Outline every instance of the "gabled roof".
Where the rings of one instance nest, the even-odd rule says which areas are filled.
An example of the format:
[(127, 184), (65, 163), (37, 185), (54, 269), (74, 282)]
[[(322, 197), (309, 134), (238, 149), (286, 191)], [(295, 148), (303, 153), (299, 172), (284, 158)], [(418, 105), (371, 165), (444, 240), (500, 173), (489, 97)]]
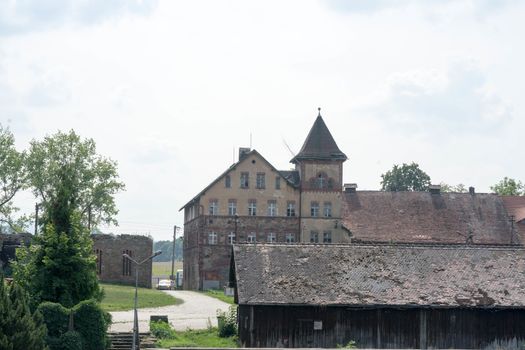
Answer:
[(514, 216), (514, 220), (517, 222), (525, 221), (525, 196), (499, 196), (503, 201), (505, 207), (510, 215)]
[(333, 244), (321, 245), (308, 244), (298, 245), (270, 244), (238, 244), (233, 247), (238, 304), (254, 305), (336, 305), (374, 307), (391, 306), (396, 307), (464, 307), (468, 308), (485, 307), (495, 308), (502, 307), (525, 308), (525, 252), (524, 248), (484, 246), (480, 247), (413, 245), (337, 245)]
[(447, 243), (465, 243), (471, 233), (473, 244), (517, 244), (521, 243), (522, 238), (514, 232), (502, 200), (498, 195), (478, 193), (472, 195), (468, 193), (443, 193), (436, 195), (426, 192), (358, 191), (354, 193), (343, 193), (342, 223), (351, 230), (353, 239), (363, 242), (402, 242)]
[(338, 147), (320, 114), (319, 113), (300, 151), (290, 162), (295, 163), (302, 160), (340, 160), (345, 161), (347, 157)]
[(285, 179), (287, 183), (294, 187), (298, 187), (298, 183), (295, 178), (295, 176), (291, 175), (290, 172), (282, 172), (278, 170), (270, 163), (258, 152), (254, 149), (244, 155), (244, 157), (232, 165), (207, 186), (187, 203), (178, 210), (180, 211), (190, 204), (198, 200), (200, 196), (201, 196), (209, 189), (218, 182), (226, 175), (231, 171), (235, 169), (238, 165), (242, 163), (251, 155), (256, 155), (262, 159), (270, 168)]

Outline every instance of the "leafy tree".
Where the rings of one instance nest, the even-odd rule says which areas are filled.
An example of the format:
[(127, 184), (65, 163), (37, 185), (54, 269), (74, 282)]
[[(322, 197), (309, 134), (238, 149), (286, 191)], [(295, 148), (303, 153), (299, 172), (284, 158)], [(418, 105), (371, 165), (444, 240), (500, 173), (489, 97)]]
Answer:
[(114, 195), (124, 189), (124, 184), (119, 181), (116, 162), (97, 154), (95, 143), (92, 139), (82, 139), (72, 130), (68, 133), (59, 132), (52, 136), (45, 137), (43, 141), (32, 141), (27, 159), (27, 164), (29, 183), (34, 193), (42, 202), (45, 214), (45, 223), (52, 222), (58, 232), (67, 232), (70, 217), (72, 212), (79, 212), (84, 223), (95, 225), (100, 222), (117, 224), (114, 218), (118, 211), (115, 204)]
[(445, 183), (441, 182), (443, 183), (440, 183), (441, 189), (442, 192), (446, 192), (463, 193), (467, 192), (467, 189), (465, 185), (460, 183), (461, 184), (455, 185), (449, 185)]
[(28, 305), (26, 292), (17, 284), (13, 283), (11, 287), (5, 286), (3, 276), (0, 276), (0, 349), (11, 350), (23, 349), (32, 350), (36, 350), (47, 349), (44, 343), (47, 330), (41, 315), (38, 311), (32, 314)]
[(423, 191), (427, 190), (430, 184), (430, 177), (425, 172), (420, 169), (418, 164), (413, 162), (409, 165), (404, 163), (400, 166), (394, 165), (392, 169), (381, 175), (382, 179), (381, 184), (383, 191)]
[[(173, 241), (164, 240), (162, 241), (158, 241), (154, 242), (153, 251), (159, 251), (159, 250), (163, 252), (163, 254), (156, 256), (152, 261), (159, 262), (164, 262), (171, 261), (172, 257), (173, 247)], [(176, 239), (175, 246), (175, 261), (182, 261), (183, 248), (183, 239), (184, 238), (180, 237)]]
[(102, 292), (98, 284), (96, 273), (96, 259), (92, 251), (92, 241), (87, 230), (81, 225), (78, 213), (74, 213), (67, 220), (70, 226), (68, 232), (58, 231), (52, 223), (47, 224), (42, 235), (35, 237), (32, 247), (18, 250), (17, 255), (17, 261), (13, 263), (14, 278), (30, 292), (32, 305), (35, 306), (44, 301), (57, 302), (66, 307), (71, 307), (84, 300), (94, 298), (101, 300)]
[(4, 223), (10, 226), (13, 230), (18, 231), (20, 228), (14, 220), (12, 216), (17, 209), (12, 205), (12, 200), (16, 193), (25, 186), (26, 174), (24, 166), (24, 153), (19, 153), (16, 149), (14, 143), (14, 135), (7, 129), (3, 128), (0, 123), (0, 223)]
[(521, 181), (518, 181), (512, 178), (504, 177), (505, 178), (490, 188), (493, 192), (499, 195), (520, 196), (525, 194), (525, 187)]

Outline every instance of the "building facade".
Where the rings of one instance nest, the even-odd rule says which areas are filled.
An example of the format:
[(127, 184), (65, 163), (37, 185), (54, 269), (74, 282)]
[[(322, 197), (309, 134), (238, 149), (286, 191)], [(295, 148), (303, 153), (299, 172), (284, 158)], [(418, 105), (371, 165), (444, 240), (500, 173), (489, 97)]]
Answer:
[[(139, 262), (151, 256), (153, 252), (153, 240), (149, 237), (137, 235), (131, 235), (93, 234), (91, 236), (93, 240), (93, 250), (97, 260), (97, 276), (101, 282), (125, 284), (133, 285), (135, 282), (136, 265), (122, 255), (127, 254), (135, 260)], [(142, 264), (139, 268), (138, 275), (138, 286), (146, 288), (151, 288), (152, 284), (152, 262), (151, 259)]]
[(183, 207), (184, 213), (184, 289), (207, 289), (224, 287), (228, 283), (232, 244), (237, 242), (258, 243), (292, 243), (309, 242), (315, 243), (350, 242), (349, 232), (342, 223), (342, 196), (343, 162), (348, 158), (339, 149), (323, 119), (319, 113), (310, 131), (301, 150), (291, 161), (296, 166), (294, 171), (279, 171), (260, 154), (255, 150), (243, 148), (239, 149), (239, 160), (229, 168)]

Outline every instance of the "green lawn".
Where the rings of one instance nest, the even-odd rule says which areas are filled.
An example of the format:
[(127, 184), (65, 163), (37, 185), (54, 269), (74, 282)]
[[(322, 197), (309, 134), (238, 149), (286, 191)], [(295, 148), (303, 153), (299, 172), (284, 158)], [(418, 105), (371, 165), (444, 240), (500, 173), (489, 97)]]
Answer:
[[(104, 290), (105, 294), (101, 304), (102, 308), (106, 311), (121, 311), (133, 309), (134, 303), (134, 294), (135, 288), (131, 286), (118, 285), (101, 283), (101, 286)], [(179, 304), (183, 301), (162, 292), (154, 289), (138, 288), (138, 304), (139, 308), (156, 307)]]
[[(152, 273), (154, 277), (157, 276), (170, 276), (171, 274), (171, 262), (153, 262), (152, 267)], [(175, 263), (174, 270), (175, 268), (174, 274), (179, 269), (183, 269), (183, 263), (180, 261), (176, 261)]]
[(234, 297), (230, 296), (226, 296), (222, 290), (208, 290), (204, 292), (204, 293), (209, 296), (220, 300), (230, 304), (234, 304)]
[(222, 348), (237, 348), (238, 346), (236, 337), (223, 338), (219, 337), (217, 328), (210, 328), (205, 330), (172, 331), (169, 338), (159, 339), (158, 338), (157, 347), (167, 348), (172, 347), (199, 347)]

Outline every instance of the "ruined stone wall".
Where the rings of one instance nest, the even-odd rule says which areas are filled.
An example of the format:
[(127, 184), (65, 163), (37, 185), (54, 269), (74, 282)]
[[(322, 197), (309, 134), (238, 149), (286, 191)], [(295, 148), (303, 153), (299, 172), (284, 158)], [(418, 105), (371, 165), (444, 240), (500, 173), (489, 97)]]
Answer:
[(28, 233), (21, 233), (19, 234), (0, 234), (0, 269), (2, 269), (8, 265), (10, 261), (15, 259), (16, 248), (23, 245), (27, 246), (31, 243), (32, 235)]
[[(93, 250), (97, 258), (97, 274), (101, 282), (131, 284), (135, 284), (135, 274), (136, 264), (127, 262), (123, 255), (124, 253), (128, 254), (135, 260), (139, 262), (147, 258), (153, 254), (153, 240), (148, 237), (136, 235), (122, 235), (92, 234), (93, 244)], [(150, 260), (140, 265), (139, 272), (138, 283), (140, 287), (151, 288), (152, 274), (152, 261)]]

